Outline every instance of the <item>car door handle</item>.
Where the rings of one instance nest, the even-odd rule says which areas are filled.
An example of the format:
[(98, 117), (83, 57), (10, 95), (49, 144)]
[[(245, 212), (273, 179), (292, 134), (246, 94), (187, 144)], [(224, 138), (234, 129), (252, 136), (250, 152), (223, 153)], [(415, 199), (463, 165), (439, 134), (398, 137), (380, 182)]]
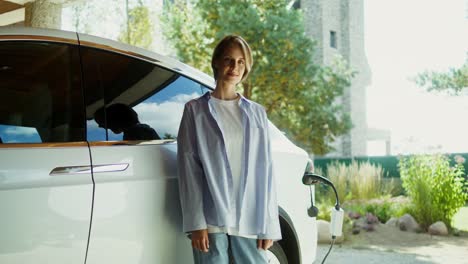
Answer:
[[(52, 170), (49, 175), (52, 176), (62, 175), (67, 174), (82, 174), (91, 173), (91, 166), (68, 166), (64, 167), (57, 167)], [(115, 172), (122, 171), (126, 170), (129, 166), (129, 164), (127, 163), (120, 163), (116, 164), (111, 164), (93, 165), (92, 168), (93, 173), (108, 172)]]
[(127, 163), (120, 163), (116, 164), (111, 164), (97, 165), (93, 165), (93, 171), (94, 173), (105, 172), (112, 172), (125, 171), (129, 166), (129, 164)]

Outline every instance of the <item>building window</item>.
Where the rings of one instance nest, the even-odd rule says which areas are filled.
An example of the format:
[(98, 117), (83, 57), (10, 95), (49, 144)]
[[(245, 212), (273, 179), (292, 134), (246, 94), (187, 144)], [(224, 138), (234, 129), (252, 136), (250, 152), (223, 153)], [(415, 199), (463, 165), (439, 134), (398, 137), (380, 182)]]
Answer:
[(335, 48), (337, 48), (337, 39), (336, 32), (334, 31), (330, 31), (330, 47)]

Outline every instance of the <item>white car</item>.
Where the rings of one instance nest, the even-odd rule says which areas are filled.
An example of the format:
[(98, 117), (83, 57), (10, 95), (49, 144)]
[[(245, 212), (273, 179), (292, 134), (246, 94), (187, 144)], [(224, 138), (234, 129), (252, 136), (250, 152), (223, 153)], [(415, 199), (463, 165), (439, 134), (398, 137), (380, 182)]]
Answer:
[[(141, 49), (97, 37), (70, 32), (16, 27), (0, 27), (0, 139), (0, 264), (44, 263), (117, 264), (192, 263), (192, 251), (190, 241), (183, 232), (177, 181), (176, 139), (184, 105), (187, 101), (213, 89), (214, 82), (211, 77), (173, 59)], [(309, 161), (307, 153), (296, 146), (271, 123), (274, 165), (277, 180), (280, 217), (283, 238), (270, 249), (271, 263), (311, 263), (315, 260), (317, 235), (315, 218), (311, 218), (306, 214), (310, 203), (309, 189), (301, 181)], [(94, 119), (102, 108), (116, 103), (124, 104), (137, 114), (140, 122), (157, 133), (160, 138), (123, 140), (123, 133), (114, 134), (110, 127), (112, 115), (101, 110), (101, 128)]]

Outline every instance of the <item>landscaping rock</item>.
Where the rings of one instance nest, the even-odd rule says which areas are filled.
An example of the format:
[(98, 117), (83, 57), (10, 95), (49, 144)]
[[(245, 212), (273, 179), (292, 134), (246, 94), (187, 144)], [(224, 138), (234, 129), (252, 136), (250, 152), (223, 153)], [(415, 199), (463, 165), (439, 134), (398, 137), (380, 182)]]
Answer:
[(359, 234), (360, 232), (360, 228), (358, 227), (354, 227), (352, 230), (352, 234), (355, 235)]
[(363, 224), (360, 222), (363, 222), (358, 219), (352, 222), (352, 227), (355, 228), (361, 228)]
[[(330, 224), (328, 221), (322, 220), (317, 220), (316, 223), (317, 223), (318, 243), (331, 243), (332, 237), (331, 239), (330, 230)], [(339, 237), (336, 238), (335, 243), (339, 244), (343, 242), (344, 240), (344, 232), (343, 235)]]
[(437, 222), (430, 225), (428, 230), (429, 234), (434, 235), (444, 236), (448, 235), (448, 229), (445, 224), (445, 223), (441, 221), (437, 221)]
[(349, 212), (348, 214), (349, 218), (353, 219), (357, 219), (361, 218), (361, 214), (360, 214), (356, 212)]
[(419, 225), (413, 217), (409, 214), (406, 214), (404, 215), (398, 219), (398, 225), (400, 229), (400, 230), (405, 231), (416, 232), (420, 232), (421, 229), (420, 229)]
[(394, 226), (396, 227), (398, 223), (398, 219), (394, 217), (392, 217), (384, 224), (390, 226)]
[(362, 218), (357, 219), (353, 221), (353, 228), (363, 228), (367, 223), (366, 224), (366, 220), (363, 216)]
[(378, 219), (376, 219), (376, 217), (371, 214), (367, 214), (366, 217), (363, 217), (354, 221), (353, 222), (353, 232), (354, 234), (358, 234), (360, 231), (362, 229), (369, 232), (374, 231), (376, 228), (377, 223), (378, 225)]
[(377, 224), (367, 224), (363, 226), (362, 229), (367, 230), (365, 231), (369, 232), (375, 231), (375, 225)]
[(379, 222), (378, 218), (374, 215), (371, 213), (366, 213), (366, 218), (367, 224), (378, 224)]

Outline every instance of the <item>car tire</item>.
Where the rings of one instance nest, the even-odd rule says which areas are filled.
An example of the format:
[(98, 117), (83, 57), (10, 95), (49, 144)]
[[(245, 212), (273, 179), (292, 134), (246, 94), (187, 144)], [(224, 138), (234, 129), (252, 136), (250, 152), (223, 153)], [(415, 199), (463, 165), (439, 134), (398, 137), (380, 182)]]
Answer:
[(269, 248), (269, 249), (267, 253), (268, 263), (277, 264), (287, 264), (288, 262), (287, 256), (286, 255), (283, 249), (279, 243), (278, 242), (274, 242), (273, 246)]

